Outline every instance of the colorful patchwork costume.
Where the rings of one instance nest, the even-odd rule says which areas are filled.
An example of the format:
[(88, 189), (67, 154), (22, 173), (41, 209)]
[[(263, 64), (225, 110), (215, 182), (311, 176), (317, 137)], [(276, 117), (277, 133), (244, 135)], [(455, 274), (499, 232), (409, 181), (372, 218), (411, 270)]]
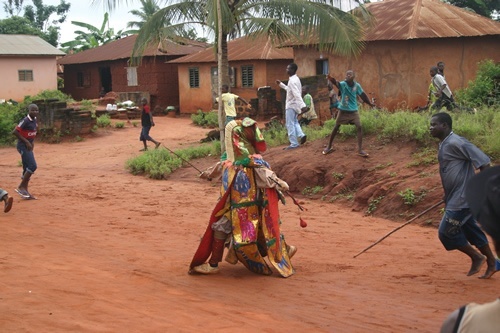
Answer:
[(252, 272), (267, 275), (272, 274), (272, 270), (264, 259), (267, 255), (268, 260), (283, 277), (288, 277), (295, 273), (289, 257), (296, 253), (296, 248), (285, 243), (284, 237), (280, 232), (280, 220), (278, 206), (281, 196), (279, 190), (288, 190), (288, 185), (272, 172), (268, 163), (256, 154), (266, 151), (266, 145), (263, 137), (255, 121), (249, 118), (241, 120), (233, 120), (226, 125), (225, 138), (227, 159), (222, 162), (222, 176), (221, 197), (211, 215), (209, 224), (191, 263), (190, 268), (190, 273), (212, 274), (218, 272), (218, 262), (222, 261), (224, 247), (228, 244), (229, 250), (225, 260), (235, 265), (239, 260)]

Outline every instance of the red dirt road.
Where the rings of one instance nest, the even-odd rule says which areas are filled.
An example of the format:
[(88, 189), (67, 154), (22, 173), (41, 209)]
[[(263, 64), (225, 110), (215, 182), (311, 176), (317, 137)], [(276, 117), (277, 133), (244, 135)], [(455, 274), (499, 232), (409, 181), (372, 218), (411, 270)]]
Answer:
[[(197, 171), (187, 166), (177, 171), (167, 180), (154, 180), (129, 174), (124, 167), (125, 161), (138, 154), (142, 144), (138, 140), (140, 128), (128, 126), (121, 130), (110, 130), (80, 142), (53, 144), (36, 143), (35, 154), (39, 167), (30, 184), (30, 190), (40, 200), (22, 201), (14, 191), (20, 180), (19, 156), (15, 148), (0, 148), (1, 185), (15, 198), (13, 209), (7, 214), (0, 213), (0, 332), (382, 332), (437, 332), (446, 314), (464, 303), (490, 301), (498, 296), (500, 273), (488, 281), (466, 276), (469, 266), (467, 258), (459, 253), (445, 251), (440, 244), (435, 229), (411, 224), (355, 259), (354, 255), (400, 224), (379, 218), (367, 217), (342, 204), (304, 198), (304, 204), (309, 210), (301, 215), (309, 224), (307, 228), (300, 228), (298, 210), (290, 201), (281, 208), (284, 232), (288, 242), (299, 247), (293, 262), (297, 274), (285, 280), (276, 273), (270, 277), (255, 275), (240, 265), (221, 264), (221, 274), (212, 276), (193, 276), (187, 274), (189, 264), (218, 196), (218, 185), (197, 178)], [(189, 118), (156, 118), (157, 126), (152, 129), (152, 136), (172, 149), (195, 145), (208, 131), (191, 125)], [(191, 162), (201, 170), (214, 160), (204, 159)]]

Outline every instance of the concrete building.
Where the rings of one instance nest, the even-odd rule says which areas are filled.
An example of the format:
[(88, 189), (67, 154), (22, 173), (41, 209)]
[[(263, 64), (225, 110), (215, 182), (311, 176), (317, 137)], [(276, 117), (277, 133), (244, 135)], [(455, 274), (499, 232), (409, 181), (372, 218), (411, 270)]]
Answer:
[(0, 72), (2, 76), (0, 83), (0, 100), (12, 100), (20, 102), (28, 95), (32, 96), (37, 94), (44, 90), (53, 90), (57, 89), (57, 69), (56, 58), (66, 54), (59, 50), (38, 36), (26, 35), (6, 35), (2, 34), (0, 37)]

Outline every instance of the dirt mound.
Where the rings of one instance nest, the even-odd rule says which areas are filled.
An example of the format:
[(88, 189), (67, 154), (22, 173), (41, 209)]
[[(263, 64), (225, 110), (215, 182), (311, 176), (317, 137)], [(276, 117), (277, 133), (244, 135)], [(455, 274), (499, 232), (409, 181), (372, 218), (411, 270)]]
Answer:
[[(335, 152), (326, 156), (321, 154), (327, 139), (307, 143), (299, 149), (285, 151), (280, 148), (274, 148), (265, 154), (265, 159), (269, 161), (277, 174), (289, 183), (291, 191), (298, 192), (313, 199), (339, 203), (351, 207), (353, 211), (397, 221), (403, 221), (417, 214), (441, 200), (443, 193), (436, 164), (426, 164), (418, 154), (422, 149), (414, 143), (385, 144), (373, 137), (364, 139), (364, 148), (370, 155), (367, 159), (357, 155), (357, 146), (355, 138), (340, 142), (335, 142)], [(417, 223), (437, 226), (442, 215), (439, 208), (423, 216)]]

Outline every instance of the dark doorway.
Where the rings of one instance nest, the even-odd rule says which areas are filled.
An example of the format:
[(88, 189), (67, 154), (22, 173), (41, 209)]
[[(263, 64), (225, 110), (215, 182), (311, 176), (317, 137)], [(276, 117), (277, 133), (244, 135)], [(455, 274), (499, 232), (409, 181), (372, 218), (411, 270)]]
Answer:
[(110, 67), (99, 67), (101, 85), (104, 90), (105, 93), (112, 91), (112, 78), (111, 74)]

